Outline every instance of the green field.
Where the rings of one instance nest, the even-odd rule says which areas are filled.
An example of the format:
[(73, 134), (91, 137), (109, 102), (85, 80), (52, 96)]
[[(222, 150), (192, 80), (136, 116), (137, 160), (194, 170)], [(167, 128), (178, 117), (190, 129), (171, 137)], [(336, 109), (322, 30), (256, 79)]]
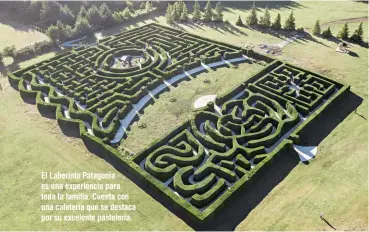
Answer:
[(49, 38), (44, 34), (30, 27), (5, 19), (4, 20), (5, 16), (0, 15), (0, 29), (1, 33), (0, 40), (0, 51), (5, 47), (15, 45), (17, 49), (20, 49), (38, 42), (41, 42), (45, 40), (49, 40)]
[[(170, 91), (162, 94), (156, 99), (154, 104), (148, 106), (140, 116), (140, 120), (131, 125), (131, 129), (127, 134), (128, 138), (122, 141), (121, 146), (134, 152), (138, 152), (149, 145), (153, 141), (161, 138), (190, 117), (194, 108), (193, 103), (200, 97), (206, 95), (218, 94), (220, 95), (235, 86), (262, 69), (264, 67), (255, 63), (252, 64), (240, 63), (237, 69), (223, 67), (209, 72), (198, 75), (192, 77), (192, 80), (179, 83), (177, 87), (173, 87)], [(140, 128), (141, 124), (146, 124), (146, 128)], [(230, 77), (229, 72), (233, 75)]]
[[(332, 79), (351, 86), (351, 90), (363, 100), (357, 111), (352, 113), (342, 122), (319, 144), (317, 157), (308, 165), (300, 164), (260, 202), (238, 226), (235, 230), (332, 230), (329, 226), (318, 217), (322, 211), (331, 225), (338, 230), (368, 230), (368, 133), (367, 129), (368, 107), (368, 49), (355, 45), (350, 48), (358, 57), (335, 52), (337, 44), (319, 37), (314, 40), (300, 40), (286, 46), (277, 58), (325, 75)], [(2, 160), (0, 164), (0, 206), (0, 230), (192, 230), (189, 226), (123, 175), (116, 180), (131, 197), (130, 204), (136, 204), (138, 210), (132, 213), (133, 221), (121, 223), (40, 223), (40, 198), (40, 171), (69, 171), (118, 172), (109, 164), (88, 152), (81, 140), (64, 136), (55, 120), (51, 120), (41, 117), (35, 106), (24, 103), (17, 92), (10, 87), (6, 79), (0, 77), (0, 82), (3, 88), (0, 92), (0, 153)], [(241, 64), (238, 69), (224, 68), (199, 75), (189, 82), (183, 82), (169, 92), (163, 94), (157, 99), (155, 104), (146, 108), (140, 120), (132, 126), (127, 138), (121, 144), (136, 152), (174, 128), (191, 114), (193, 102), (202, 95), (219, 93), (228, 90), (260, 69), (258, 64)], [(311, 27), (317, 18), (323, 23), (337, 20), (368, 16), (367, 4), (351, 2), (302, 2), (278, 8), (268, 5), (272, 12), (272, 19), (280, 11), (283, 20), (293, 8), (297, 26)], [(208, 26), (189, 25), (178, 25), (188, 32), (236, 45), (242, 42), (263, 43), (278, 43), (281, 39), (271, 35), (233, 26), (213, 28)], [(223, 14), (232, 24), (240, 13), (245, 18), (247, 11), (242, 9), (230, 8)], [(55, 55), (48, 54), (43, 57), (24, 62), (18, 65), (23, 67)], [(154, 21), (165, 24), (164, 16), (133, 25), (137, 26)], [(336, 34), (342, 24), (331, 25), (332, 33)], [(357, 27), (358, 22), (349, 23), (351, 32)], [(0, 32), (6, 32), (10, 27), (0, 25)], [(368, 30), (366, 21), (364, 27), (366, 42)], [(144, 129), (137, 127), (143, 123), (148, 126)], [(252, 3), (243, 3), (244, 9)], [(203, 80), (211, 80), (208, 84)]]

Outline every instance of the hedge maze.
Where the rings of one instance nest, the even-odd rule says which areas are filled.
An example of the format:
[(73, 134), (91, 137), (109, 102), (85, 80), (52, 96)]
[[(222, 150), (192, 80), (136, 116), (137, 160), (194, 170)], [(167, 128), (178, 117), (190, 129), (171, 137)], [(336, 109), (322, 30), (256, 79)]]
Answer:
[(103, 140), (107, 144), (118, 144), (138, 111), (146, 105), (152, 96), (169, 89), (170, 85), (186, 77), (185, 70), (189, 74), (204, 70), (205, 64), (225, 65), (224, 58), (231, 62), (247, 60), (243, 57), (243, 51), (237, 47), (216, 42), (176, 30), (170, 29), (155, 24), (151, 24), (105, 38), (97, 46), (83, 47), (63, 54), (46, 61), (15, 72), (9, 76), (11, 81), (18, 87), (22, 96), (26, 97), (35, 98), (38, 90), (41, 94), (37, 102), (42, 111), (54, 111), (58, 104), (62, 106), (58, 119), (63, 123), (78, 122), (74, 120), (82, 120), (89, 134)]
[(217, 98), (215, 103), (209, 104), (194, 115), (192, 119), (182, 125), (156, 144), (136, 156), (133, 161), (140, 167), (142, 175), (158, 186), (186, 209), (199, 218), (204, 219), (223, 206), (227, 198), (231, 198), (232, 194), (246, 185), (258, 172), (262, 172), (263, 167), (269, 165), (277, 155), (287, 153), (293, 143), (298, 144), (299, 137), (305, 127), (312, 123), (332, 101), (336, 100), (347, 91), (348, 87), (330, 80), (321, 76), (279, 61), (274, 61), (265, 69), (223, 96)]
[(246, 51), (230, 45), (216, 42), (180, 31), (152, 24), (104, 38), (97, 46), (82, 48), (61, 55), (49, 60), (15, 72), (9, 75), (9, 81), (13, 86), (17, 86), (24, 99), (34, 99), (41, 113), (50, 112), (55, 115), (60, 126), (76, 130), (85, 142), (99, 148), (98, 153), (105, 153), (109, 156), (117, 157), (127, 170), (132, 173), (149, 188), (157, 190), (167, 199), (186, 211), (190, 217), (200, 221), (211, 218), (220, 213), (225, 204), (239, 192), (260, 176), (267, 166), (272, 167), (274, 157), (288, 154), (294, 144), (298, 144), (300, 136), (304, 134), (304, 128), (313, 126), (314, 121), (327, 111), (333, 101), (338, 101), (350, 88), (313, 72), (250, 52), (255, 59), (261, 58), (270, 63), (263, 70), (206, 106), (196, 111), (191, 119), (187, 121), (163, 138), (129, 159), (121, 155), (113, 145), (119, 143), (138, 111), (147, 105), (151, 98), (192, 73), (200, 72), (208, 66), (226, 65), (226, 59), (229, 63), (247, 61)]

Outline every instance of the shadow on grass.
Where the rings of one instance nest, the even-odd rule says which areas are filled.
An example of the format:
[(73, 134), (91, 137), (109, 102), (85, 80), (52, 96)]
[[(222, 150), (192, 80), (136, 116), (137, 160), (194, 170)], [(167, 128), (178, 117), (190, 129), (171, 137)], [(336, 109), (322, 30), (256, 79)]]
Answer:
[[(268, 7), (268, 9), (272, 10), (291, 9), (291, 10), (301, 8), (307, 8), (298, 2), (294, 1), (255, 1), (255, 5), (258, 9), (260, 11), (265, 9), (265, 7)], [(243, 11), (249, 10), (253, 7), (254, 1), (222, 1), (222, 5), (224, 6), (224, 10), (227, 11), (231, 11), (229, 10), (235, 9)], [(193, 9), (193, 1), (189, 2), (191, 1), (187, 2), (187, 6), (190, 11)], [(206, 3), (206, 1), (199, 1), (201, 8), (205, 7)], [(216, 3), (213, 3), (213, 8), (215, 4)]]
[(353, 112), (364, 120), (363, 123), (367, 123), (365, 117), (355, 112), (358, 107), (359, 107), (363, 100), (361, 97), (349, 91), (343, 96), (341, 100), (333, 102), (333, 104), (329, 105), (321, 115), (313, 123), (309, 124), (303, 129), (302, 133), (299, 138), (299, 145), (308, 146), (315, 146), (319, 144), (324, 138), (328, 136), (333, 129), (338, 125), (349, 115)]
[(350, 56), (359, 58), (359, 55), (356, 53), (352, 51), (349, 51), (348, 53)]
[(336, 228), (332, 225), (323, 217), (320, 218), (329, 226), (334, 230), (336, 230)]
[[(229, 199), (216, 217), (200, 222), (194, 219), (183, 209), (175, 205), (169, 197), (163, 197), (163, 193), (140, 180), (136, 173), (129, 170), (119, 158), (111, 156), (104, 156), (104, 152), (100, 152), (86, 144), (89, 150), (112, 165), (115, 168), (127, 177), (161, 204), (195, 230), (218, 231), (232, 231), (239, 225), (260, 202), (290, 173), (299, 162), (297, 153), (292, 149), (285, 153), (281, 154), (275, 158), (272, 165), (267, 166), (265, 171), (259, 174), (258, 178), (252, 179), (253, 183), (246, 186), (233, 197)], [(304, 145), (312, 144), (317, 145), (338, 125), (361, 104), (362, 100), (360, 97), (351, 92), (347, 92), (342, 98), (331, 105), (327, 109), (318, 120), (311, 124), (301, 137)]]

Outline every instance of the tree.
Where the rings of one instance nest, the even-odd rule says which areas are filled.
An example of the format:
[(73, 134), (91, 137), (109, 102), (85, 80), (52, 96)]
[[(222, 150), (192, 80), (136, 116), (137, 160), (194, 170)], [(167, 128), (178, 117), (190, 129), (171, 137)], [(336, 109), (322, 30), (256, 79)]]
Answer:
[(295, 30), (295, 19), (293, 13), (293, 11), (291, 11), (291, 13), (285, 22), (284, 29), (291, 31)]
[(58, 15), (58, 20), (59, 20), (65, 24), (73, 24), (75, 20), (75, 16), (74, 15), (69, 8), (68, 5), (64, 5), (66, 6), (61, 7)]
[(173, 12), (174, 10), (172, 4), (169, 3), (167, 7), (166, 14), (165, 13), (166, 22), (169, 24), (173, 24), (174, 22)]
[(46, 33), (54, 42), (63, 41), (68, 39), (72, 37), (73, 33), (71, 26), (67, 25), (64, 25), (59, 19), (56, 24), (57, 25), (53, 25), (49, 26), (46, 32)]
[(350, 38), (350, 40), (356, 43), (362, 43), (363, 41), (363, 30), (362, 23), (361, 21), (358, 27), (354, 32)]
[(108, 25), (113, 23), (112, 13), (110, 9), (106, 3), (102, 3), (104, 4), (100, 5), (99, 9), (99, 13), (102, 19), (103, 23)]
[(114, 21), (114, 22), (119, 23), (123, 22), (124, 21), (124, 17), (122, 16), (121, 12), (114, 12), (112, 15), (112, 17)]
[(0, 52), (0, 67), (3, 63), (3, 55), (1, 51)]
[(11, 45), (11, 46), (4, 47), (3, 52), (4, 57), (12, 57), (14, 58), (16, 48), (15, 45)]
[(182, 0), (175, 2), (173, 6), (173, 13), (172, 11), (173, 15), (174, 21), (178, 21), (179, 20), (181, 15), (183, 11), (183, 7), (184, 3)]
[(176, 1), (178, 2), (176, 2), (171, 6), (172, 8), (172, 13), (173, 19), (174, 21), (178, 21), (180, 18), (181, 12), (182, 14), (181, 10), (181, 6), (180, 2)]
[(262, 27), (269, 28), (271, 24), (271, 19), (269, 11), (267, 7), (266, 7), (264, 15), (260, 18), (260, 23), (259, 23)]
[(277, 17), (276, 17), (274, 22), (272, 23), (271, 28), (275, 30), (280, 30), (282, 28), (281, 21), (281, 17), (279, 13), (278, 13)]
[(61, 7), (61, 6), (58, 2), (54, 1), (43, 1), (42, 4), (40, 15), (40, 19), (43, 20), (52, 20), (56, 19), (60, 11)]
[(123, 11), (122, 14), (122, 16), (126, 19), (128, 19), (132, 17), (130, 10), (127, 6)]
[(34, 20), (39, 20), (40, 18), (40, 14), (42, 6), (42, 2), (40, 1), (31, 1), (25, 13), (29, 19)]
[(92, 32), (93, 31), (92, 27), (89, 22), (88, 19), (84, 18), (79, 18), (76, 22), (74, 30), (74, 34), (77, 36), (88, 34)]
[(87, 18), (87, 11), (85, 7), (86, 6), (82, 6), (80, 9), (78, 15), (77, 13), (76, 21), (77, 21), (81, 18)]
[(330, 27), (329, 27), (321, 33), (322, 36), (326, 38), (332, 37), (332, 33), (330, 29)]
[(348, 40), (349, 36), (349, 30), (347, 21), (339, 32), (338, 31), (337, 37), (342, 39), (344, 40)]
[(201, 19), (201, 15), (200, 6), (197, 0), (196, 0), (193, 8), (193, 17), (192, 17), (194, 21), (197, 21)]
[(152, 5), (151, 1), (147, 1), (145, 5), (145, 11), (148, 12), (152, 11), (153, 8)]
[(141, 2), (140, 7), (140, 9), (144, 10), (146, 7), (146, 6), (145, 2)]
[(59, 30), (57, 26), (55, 25), (51, 25), (47, 28), (46, 33), (49, 37), (50, 37), (52, 41), (57, 42), (59, 39)]
[(254, 3), (250, 13), (249, 12), (249, 16), (246, 19), (246, 24), (249, 26), (257, 26), (258, 24), (257, 11), (256, 13), (255, 3)]
[(215, 9), (214, 20), (217, 22), (222, 22), (223, 20), (223, 8), (221, 2), (218, 2), (216, 5)]
[(319, 35), (321, 33), (321, 29), (319, 20), (317, 20), (314, 25), (312, 33), (314, 34), (312, 35)]
[(97, 27), (102, 24), (103, 20), (103, 19), (100, 14), (99, 10), (95, 4), (94, 4), (88, 9), (87, 14), (87, 18), (89, 22), (90, 22), (92, 26), (96, 28)]
[(239, 17), (236, 23), (234, 23), (238, 26), (243, 26), (243, 24), (240, 14)]
[(209, 22), (212, 21), (213, 16), (212, 7), (210, 1), (211, 0), (208, 0), (206, 5), (204, 9), (204, 13), (203, 18), (205, 22)]
[(188, 11), (187, 7), (185, 3), (183, 3), (182, 12), (180, 18), (181, 21), (187, 21), (188, 19)]

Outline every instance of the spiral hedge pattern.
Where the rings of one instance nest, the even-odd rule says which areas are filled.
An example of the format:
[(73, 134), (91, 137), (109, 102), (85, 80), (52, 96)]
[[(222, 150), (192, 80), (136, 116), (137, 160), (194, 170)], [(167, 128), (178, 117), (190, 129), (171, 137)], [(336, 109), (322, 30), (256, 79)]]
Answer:
[(313, 73), (276, 60), (266, 68), (225, 95), (217, 98), (215, 103), (210, 103), (198, 112), (188, 121), (157, 143), (135, 157), (135, 163), (143, 171), (142, 175), (153, 182), (158, 182), (172, 192), (171, 196), (178, 201), (188, 210), (200, 218), (204, 219), (219, 208), (232, 194), (245, 185), (267, 166), (277, 155), (286, 154), (291, 147), (292, 143), (298, 143), (299, 133), (334, 100), (338, 99), (348, 88), (348, 87)]
[[(224, 59), (232, 59), (243, 56), (243, 51), (234, 46), (212, 41), (204, 38), (154, 24), (148, 25), (107, 37), (99, 41), (98, 46), (81, 47), (73, 51), (65, 53), (45, 61), (15, 72), (10, 75), (11, 81), (17, 84), (22, 95), (35, 98), (37, 90), (41, 93), (38, 104), (44, 110), (55, 110), (55, 104), (61, 105), (60, 120), (82, 120), (85, 128), (81, 128), (106, 143), (119, 143), (123, 136), (118, 137), (117, 133), (121, 127), (124, 120), (133, 109), (133, 106), (150, 93), (158, 89), (163, 90), (162, 85), (168, 89), (168, 81), (175, 76), (208, 63), (220, 62)], [(137, 65), (127, 65), (120, 67), (115, 63), (120, 62), (122, 58), (127, 59), (141, 59)]]

